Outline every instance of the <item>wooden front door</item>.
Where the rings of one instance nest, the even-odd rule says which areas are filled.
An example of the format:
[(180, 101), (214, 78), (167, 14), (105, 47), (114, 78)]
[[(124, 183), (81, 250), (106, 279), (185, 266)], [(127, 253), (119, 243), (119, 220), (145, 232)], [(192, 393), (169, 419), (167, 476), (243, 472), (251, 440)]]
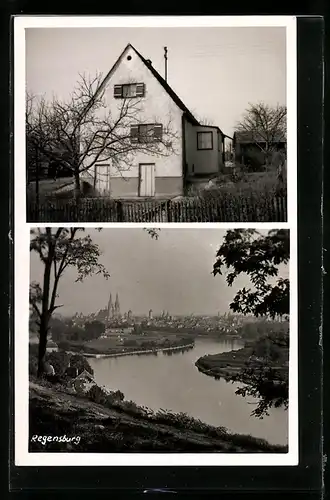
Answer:
[(140, 164), (140, 168), (139, 191), (139, 197), (151, 197), (155, 196), (155, 164)]

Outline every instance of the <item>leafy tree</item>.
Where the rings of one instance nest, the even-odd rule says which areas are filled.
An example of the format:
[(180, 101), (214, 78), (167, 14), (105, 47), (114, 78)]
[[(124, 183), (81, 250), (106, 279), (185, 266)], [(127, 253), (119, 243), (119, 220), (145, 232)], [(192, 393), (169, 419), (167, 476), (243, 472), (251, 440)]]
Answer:
[(273, 407), (277, 408), (280, 407), (288, 408), (288, 393), (289, 387), (288, 372), (289, 350), (289, 336), (287, 331), (281, 334), (275, 334), (266, 336), (258, 340), (253, 347), (252, 354), (239, 373), (230, 379), (234, 382), (240, 382), (244, 384), (236, 390), (236, 395), (256, 397), (258, 400), (256, 407), (251, 414), (260, 418), (268, 414), (268, 410)]
[(96, 320), (92, 320), (94, 321), (86, 322), (85, 325), (85, 336), (86, 340), (90, 340), (99, 338), (105, 331), (105, 324), (100, 321)]
[(66, 330), (66, 339), (74, 341), (80, 341), (80, 340), (84, 341), (86, 337), (86, 333), (83, 327), (79, 325), (69, 325)]
[(269, 283), (269, 279), (278, 276), (279, 264), (288, 264), (290, 255), (289, 240), (289, 231), (284, 229), (269, 231), (267, 235), (263, 236), (254, 229), (236, 229), (227, 231), (223, 243), (217, 253), (213, 271), (214, 276), (221, 274), (227, 269), (226, 281), (230, 287), (239, 275), (246, 274), (250, 279), (253, 289), (244, 287), (237, 292), (230, 307), (235, 313), (250, 314), (257, 316), (268, 316), (272, 317), (289, 315), (289, 279), (279, 278), (275, 284)]
[(70, 356), (70, 366), (72, 367), (76, 367), (77, 369), (78, 375), (84, 371), (85, 370), (92, 375), (94, 375), (94, 372), (90, 365), (88, 361), (83, 355), (75, 354)]
[[(227, 285), (232, 286), (237, 277), (243, 274), (249, 276), (252, 288), (244, 287), (237, 292), (230, 307), (234, 312), (245, 314), (252, 314), (257, 317), (283, 318), (289, 314), (289, 280), (278, 277), (280, 264), (288, 264), (290, 256), (289, 231), (282, 229), (272, 230), (265, 236), (252, 229), (236, 229), (227, 231), (223, 243), (217, 252), (216, 261), (213, 267), (213, 275), (222, 275), (225, 270)], [(253, 414), (261, 418), (268, 413), (268, 409), (274, 406), (288, 407), (288, 357), (289, 337), (285, 323), (282, 331), (273, 332), (254, 342), (252, 354), (244, 366), (236, 376), (231, 377), (232, 382), (240, 382), (245, 385), (238, 388), (236, 394), (243, 396), (252, 396), (259, 399)], [(277, 281), (272, 284), (269, 280), (277, 277)]]
[(65, 334), (67, 327), (67, 323), (62, 319), (52, 316), (49, 322), (50, 331), (52, 339), (55, 342), (61, 341), (63, 338)]
[(64, 375), (67, 368), (69, 366), (70, 356), (69, 354), (63, 351), (51, 351), (53, 352), (48, 352), (46, 355), (46, 359), (54, 368), (55, 374), (60, 377)]
[(89, 235), (79, 236), (85, 230), (81, 228), (53, 228), (48, 227), (35, 229), (31, 231), (30, 251), (37, 252), (43, 266), (43, 279), (41, 283), (32, 282), (30, 288), (30, 303), (38, 317), (39, 335), (38, 376), (42, 376), (51, 316), (60, 305), (56, 304), (58, 288), (61, 277), (69, 267), (74, 267), (77, 272), (76, 282), (82, 281), (87, 277), (94, 274), (102, 274), (106, 279), (110, 276), (105, 267), (98, 261), (101, 254), (98, 245), (94, 243)]

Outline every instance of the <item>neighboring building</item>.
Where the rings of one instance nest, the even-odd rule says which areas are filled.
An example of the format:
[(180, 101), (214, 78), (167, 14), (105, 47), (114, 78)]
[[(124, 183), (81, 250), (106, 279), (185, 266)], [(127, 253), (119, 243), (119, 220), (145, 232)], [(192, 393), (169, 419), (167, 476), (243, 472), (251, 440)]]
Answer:
[(133, 327), (109, 327), (111, 328), (107, 328), (105, 332), (102, 336), (101, 338), (116, 337), (120, 336), (121, 335), (127, 335), (133, 333)]
[[(56, 151), (57, 159), (51, 159), (44, 153), (37, 149), (38, 140), (34, 143), (32, 134), (26, 134), (26, 157), (27, 181), (29, 182), (51, 178), (54, 179), (58, 178), (73, 177), (72, 170), (66, 165), (66, 155), (67, 153), (64, 147), (58, 146), (53, 150)], [(61, 157), (63, 158), (61, 162)]]
[[(134, 152), (132, 166), (121, 172), (108, 160), (101, 160), (84, 174), (83, 180), (91, 184), (99, 195), (128, 199), (157, 197), (165, 199), (184, 194), (186, 187), (199, 177), (206, 178), (216, 176), (224, 166), (224, 146), (225, 136), (219, 127), (201, 125), (165, 80), (152, 65), (151, 61), (144, 58), (130, 43), (124, 50), (102, 83), (102, 92), (105, 88), (105, 97), (107, 108), (111, 114), (115, 114), (121, 99), (137, 97), (141, 102), (142, 108), (138, 123), (133, 121), (129, 132), (131, 142), (144, 143), (151, 141), (160, 143), (165, 136), (164, 131), (169, 121), (173, 134), (171, 149), (176, 150), (169, 155), (165, 146), (161, 145), (162, 150), (167, 155), (152, 154), (148, 151), (142, 152)], [(205, 86), (200, 90), (205, 93)]]
[[(265, 158), (265, 154), (261, 151), (266, 147), (266, 143), (262, 137), (252, 132), (244, 132), (235, 131), (233, 137), (233, 147), (235, 154), (235, 163), (248, 164), (252, 155), (258, 155), (263, 158), (263, 160), (266, 164)], [(273, 147), (274, 151), (278, 151), (286, 149), (286, 137), (280, 134), (278, 134), (273, 143)]]
[(58, 347), (56, 343), (50, 339), (47, 341), (47, 345), (46, 350), (48, 352), (58, 351)]
[(77, 377), (72, 380), (70, 380), (69, 385), (79, 394), (83, 394), (87, 392), (92, 386), (96, 385), (94, 378), (90, 373), (85, 370), (84, 371), (80, 373)]

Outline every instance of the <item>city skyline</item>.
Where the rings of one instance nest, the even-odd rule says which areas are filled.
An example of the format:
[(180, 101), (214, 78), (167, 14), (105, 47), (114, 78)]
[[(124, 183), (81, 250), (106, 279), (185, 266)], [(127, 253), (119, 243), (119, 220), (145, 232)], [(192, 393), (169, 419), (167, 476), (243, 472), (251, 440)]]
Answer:
[[(216, 312), (212, 315), (205, 313), (196, 314), (193, 312), (189, 312), (185, 314), (171, 314), (171, 312), (164, 309), (160, 309), (156, 311), (152, 309), (145, 311), (133, 311), (129, 308), (128, 310), (120, 311), (119, 316), (123, 319), (131, 317), (132, 318), (147, 318), (151, 315), (154, 319), (159, 318), (164, 316), (168, 316), (172, 318), (205, 317), (215, 317), (227, 314), (237, 316), (241, 314), (230, 311), (224, 313)], [(90, 316), (94, 316), (101, 312), (107, 311), (107, 316), (105, 321), (107, 322), (108, 317), (110, 309), (111, 299), (109, 300), (107, 304), (100, 308), (89, 312), (85, 314), (80, 311), (76, 311), (73, 315), (77, 315), (78, 316), (82, 315), (85, 317)], [(60, 312), (55, 312), (53, 316), (62, 316)], [(112, 298), (113, 293), (110, 290), (110, 299)], [(120, 303), (120, 298), (118, 293), (115, 294), (117, 295)], [(113, 316), (109, 318), (112, 319), (115, 317)], [(114, 304), (113, 307), (115, 309)]]
[[(109, 293), (119, 293), (121, 312), (132, 310), (134, 315), (147, 314), (151, 308), (155, 315), (163, 310), (168, 311), (172, 315), (215, 315), (229, 312), (229, 305), (238, 289), (249, 284), (249, 280), (245, 276), (239, 277), (232, 287), (228, 287), (223, 276), (213, 277), (212, 270), (216, 254), (226, 230), (205, 228), (186, 228), (161, 229), (159, 240), (154, 240), (141, 228), (118, 228), (104, 229), (100, 232), (94, 229), (87, 229), (85, 234), (90, 234), (94, 242), (98, 244), (103, 253), (99, 259), (111, 273), (108, 281), (98, 275), (88, 278), (82, 283), (75, 283), (76, 269), (68, 268), (61, 279), (58, 292), (58, 303), (64, 304), (58, 311), (61, 315), (70, 316), (76, 313), (89, 314), (108, 307)], [(31, 252), (30, 280), (41, 282), (43, 269), (37, 255)], [(288, 274), (288, 269), (285, 265), (284, 273)]]

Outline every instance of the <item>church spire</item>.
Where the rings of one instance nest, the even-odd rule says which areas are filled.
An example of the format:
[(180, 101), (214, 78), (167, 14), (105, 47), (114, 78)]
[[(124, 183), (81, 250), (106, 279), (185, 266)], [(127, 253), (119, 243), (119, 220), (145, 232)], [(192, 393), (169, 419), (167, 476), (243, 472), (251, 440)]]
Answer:
[(118, 293), (116, 293), (115, 308), (115, 313), (116, 317), (119, 317), (120, 315), (120, 306)]
[(112, 294), (110, 293), (108, 305), (107, 318), (107, 323), (108, 325), (113, 314), (113, 307), (112, 298)]

